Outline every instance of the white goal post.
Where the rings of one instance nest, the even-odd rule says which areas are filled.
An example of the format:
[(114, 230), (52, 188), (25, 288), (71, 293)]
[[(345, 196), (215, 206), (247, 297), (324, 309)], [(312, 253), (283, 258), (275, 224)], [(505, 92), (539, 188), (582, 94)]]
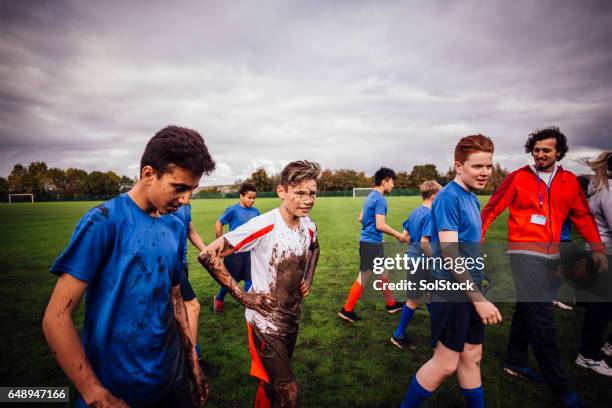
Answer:
[(353, 198), (359, 197), (363, 197), (368, 195), (374, 188), (372, 187), (367, 187), (363, 188), (353, 188)]
[(14, 202), (13, 197), (24, 197), (29, 196), (30, 198), (29, 202), (34, 203), (34, 195), (32, 194), (28, 194), (24, 193), (22, 194), (9, 194), (9, 203), (13, 203)]

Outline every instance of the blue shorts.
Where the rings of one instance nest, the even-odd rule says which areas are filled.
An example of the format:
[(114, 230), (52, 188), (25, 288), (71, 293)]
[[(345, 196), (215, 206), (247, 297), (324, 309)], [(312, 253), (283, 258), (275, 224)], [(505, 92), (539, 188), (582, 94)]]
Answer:
[(224, 263), (228, 271), (234, 280), (238, 282), (243, 281), (251, 281), (251, 267), (250, 252), (240, 252), (238, 253), (234, 253), (224, 258)]
[(188, 279), (188, 269), (187, 265), (184, 265), (184, 272), (181, 277), (180, 284), (181, 295), (184, 301), (190, 301), (196, 298), (196, 295)]
[(431, 347), (436, 347), (438, 341), (448, 348), (457, 352), (462, 352), (466, 343), (473, 344), (482, 344), (484, 340), (484, 325), (480, 317), (477, 313), (472, 302), (468, 301), (456, 302), (447, 301), (438, 295), (434, 293), (432, 297), (430, 322), (432, 338), (431, 343)]

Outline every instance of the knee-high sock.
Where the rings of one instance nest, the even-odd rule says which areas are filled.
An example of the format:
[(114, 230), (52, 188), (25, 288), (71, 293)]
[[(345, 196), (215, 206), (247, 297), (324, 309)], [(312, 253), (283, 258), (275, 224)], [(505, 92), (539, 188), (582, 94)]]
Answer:
[(362, 285), (357, 281), (355, 281), (350, 289), (348, 298), (344, 308), (347, 311), (353, 311), (355, 305), (362, 295), (363, 289)]
[(390, 283), (389, 282), (388, 278), (381, 278), (381, 282), (382, 280), (384, 286), (383, 293), (385, 300), (387, 306), (391, 306), (395, 304), (395, 300), (391, 292), (388, 288), (388, 286), (389, 285), (384, 285)]
[(216, 297), (217, 297), (217, 299), (223, 302), (226, 294), (228, 293), (228, 290), (223, 286), (221, 286), (219, 292)]
[(481, 384), (478, 388), (468, 389), (461, 388), (460, 390), (465, 399), (468, 408), (485, 408), (484, 397), (484, 390)]
[(415, 309), (413, 309), (404, 304), (401, 314), (399, 323), (394, 333), (394, 337), (399, 338), (403, 338), (406, 329), (413, 315), (414, 315)]
[(432, 394), (432, 392), (427, 390), (420, 385), (417, 380), (415, 374), (412, 379), (411, 383), (408, 390), (403, 402), (402, 403), (400, 408), (418, 408), (422, 404), (425, 399), (429, 398)]
[(272, 402), (266, 392), (265, 382), (261, 381), (260, 380), (260, 384), (258, 388), (255, 400), (254, 407), (257, 408), (271, 408), (272, 406)]

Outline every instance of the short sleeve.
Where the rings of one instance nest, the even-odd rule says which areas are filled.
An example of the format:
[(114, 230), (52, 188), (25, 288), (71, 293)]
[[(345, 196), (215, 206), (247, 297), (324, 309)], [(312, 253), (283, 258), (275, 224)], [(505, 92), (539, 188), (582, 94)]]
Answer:
[(219, 220), (223, 226), (229, 224), (232, 218), (233, 210), (233, 206), (229, 206), (231, 207), (227, 207), (223, 214), (219, 217)]
[(437, 197), (437, 203), (432, 210), (434, 216), (436, 220), (437, 232), (444, 231), (459, 231), (459, 204), (456, 196), (454, 195), (447, 194), (441, 197)]
[(387, 203), (384, 197), (379, 197), (375, 204), (375, 214), (378, 215), (386, 215), (387, 211)]
[(421, 228), (421, 236), (423, 237), (427, 237), (431, 238), (432, 237), (432, 233), (431, 228), (432, 227), (431, 222), (431, 213), (428, 213), (428, 214), (424, 216), (422, 221)]
[(187, 241), (185, 231), (181, 231), (179, 235), (179, 245), (177, 249), (177, 254), (176, 261), (172, 276), (172, 287), (180, 284), (182, 274), (185, 273), (187, 262)]
[(112, 249), (114, 237), (112, 223), (108, 219), (98, 208), (94, 208), (82, 217), (75, 229), (68, 245), (51, 266), (50, 271), (59, 276), (64, 273), (67, 273), (78, 279), (89, 283), (93, 280), (98, 270), (105, 262)]
[(403, 230), (408, 231), (409, 231), (409, 218), (410, 220), (409, 216), (403, 223), (402, 226)]
[(234, 230), (226, 233), (223, 236), (234, 248), (238, 252), (244, 252), (252, 250), (257, 244), (260, 238), (265, 235), (273, 229), (274, 225), (273, 223), (267, 224), (263, 221), (261, 216), (253, 218)]

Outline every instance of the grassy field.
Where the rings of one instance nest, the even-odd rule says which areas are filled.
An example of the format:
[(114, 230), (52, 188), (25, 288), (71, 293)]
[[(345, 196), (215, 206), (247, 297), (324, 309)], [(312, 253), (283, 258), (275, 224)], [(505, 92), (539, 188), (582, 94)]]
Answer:
[[(386, 314), (383, 300), (359, 302), (357, 310), (365, 320), (349, 325), (336, 316), (356, 275), (359, 263), (358, 254), (359, 225), (356, 220), (363, 199), (341, 198), (319, 198), (311, 216), (318, 224), (322, 252), (312, 292), (305, 302), (296, 352), (293, 361), (300, 389), (302, 407), (397, 407), (402, 400), (410, 379), (420, 365), (430, 358), (428, 313), (424, 310), (417, 311), (409, 330), (418, 350), (409, 352), (392, 347), (388, 341), (400, 316)], [(48, 351), (40, 329), (41, 318), (56, 278), (48, 272), (50, 264), (67, 243), (79, 217), (98, 203), (80, 202), (73, 203), (0, 204), (0, 297), (2, 304), (0, 308), (0, 386), (68, 385), (68, 381)], [(190, 278), (202, 305), (200, 340), (207, 359), (222, 367), (220, 377), (211, 380), (209, 407), (246, 407), (252, 405), (257, 383), (248, 373), (250, 364), (243, 310), (229, 295), (226, 301), (226, 313), (221, 317), (212, 312), (213, 295), (219, 287), (195, 259), (196, 251), (190, 247)], [(504, 354), (513, 305), (507, 303), (499, 305), (505, 320), (502, 325), (487, 329), (482, 373), (485, 384), (487, 407), (530, 407), (555, 406), (555, 398), (548, 388), (505, 377), (501, 372), (501, 360)], [(557, 312), (557, 334), (565, 366), (580, 393), (594, 407), (612, 407), (611, 380), (578, 367), (573, 363), (577, 350), (582, 317), (580, 308), (577, 312)], [(194, 223), (206, 242), (213, 238), (213, 224), (224, 208), (234, 203), (228, 200), (196, 200), (192, 203)], [(464, 406), (455, 378), (451, 379), (440, 388), (426, 406), (447, 407)], [(390, 197), (388, 223), (398, 228), (410, 210), (419, 204), (418, 197)], [(497, 221), (488, 238), (501, 241), (506, 237), (505, 216)], [(261, 199), (255, 204), (262, 212), (274, 208), (279, 202), (275, 199)], [(82, 306), (76, 319), (81, 323)]]

